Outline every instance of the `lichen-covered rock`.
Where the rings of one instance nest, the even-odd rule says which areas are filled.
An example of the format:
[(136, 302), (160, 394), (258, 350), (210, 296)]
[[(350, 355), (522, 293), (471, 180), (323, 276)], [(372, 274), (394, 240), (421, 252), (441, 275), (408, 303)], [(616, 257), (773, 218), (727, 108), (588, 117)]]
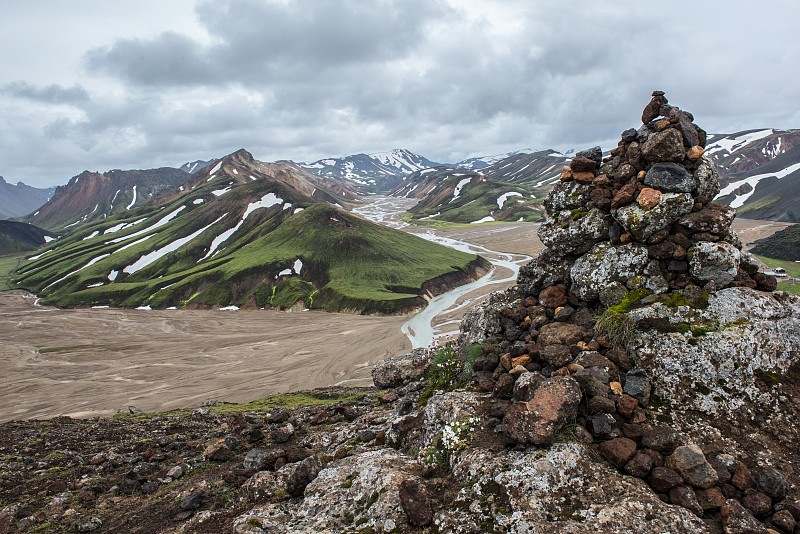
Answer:
[(674, 129), (669, 128), (663, 131), (655, 133), (648, 137), (642, 146), (642, 154), (648, 161), (655, 162), (681, 162), (685, 156), (685, 152), (681, 133)]
[(506, 291), (492, 293), (479, 305), (467, 312), (462, 320), (460, 327), (460, 341), (463, 346), (481, 342), (490, 336), (502, 332), (502, 327), (500, 321), (501, 317), (500, 313), (502, 309), (511, 306), (519, 301), (518, 296), (512, 292)]
[(677, 227), (686, 233), (691, 234), (701, 232), (714, 234), (723, 238), (728, 235), (731, 229), (731, 225), (736, 214), (735, 209), (721, 204), (712, 203), (707, 205), (700, 210), (686, 215), (680, 218), (677, 222)]
[(557, 255), (574, 254), (581, 254), (588, 251), (595, 243), (608, 238), (609, 227), (612, 217), (596, 208), (587, 211), (573, 210), (564, 210), (554, 213), (543, 222), (538, 231), (538, 235), (544, 245)]
[(720, 187), (718, 175), (708, 159), (702, 158), (693, 174), (696, 189), (695, 196), (698, 201), (704, 204), (711, 202), (720, 191)]
[(633, 244), (614, 246), (608, 243), (601, 243), (596, 245), (586, 254), (576, 260), (571, 269), (572, 289), (582, 301), (590, 301), (598, 298), (601, 290), (614, 282), (618, 282), (624, 285), (629, 280), (641, 274), (649, 263), (649, 259), (647, 247), (643, 245)]
[(549, 214), (564, 210), (582, 209), (586, 211), (590, 198), (591, 187), (574, 181), (556, 183), (544, 202), (545, 208)]
[(655, 393), (666, 402), (691, 407), (710, 414), (729, 413), (747, 403), (768, 406), (775, 399), (755, 386), (755, 379), (763, 372), (784, 373), (800, 359), (800, 297), (786, 297), (779, 300), (773, 295), (746, 288), (727, 288), (711, 294), (707, 309), (693, 309), (686, 306), (671, 309), (659, 303), (630, 311), (628, 317), (633, 323), (643, 325), (636, 333), (632, 351), (638, 365), (649, 370)]
[(523, 295), (529, 295), (539, 293), (541, 289), (561, 283), (567, 280), (572, 259), (567, 257), (560, 256), (545, 248), (539, 256), (520, 269), (517, 282)]
[(699, 242), (688, 251), (690, 273), (693, 278), (701, 283), (713, 281), (717, 287), (724, 287), (733, 281), (737, 274), (740, 258), (740, 251), (731, 244), (724, 242)]
[(372, 370), (371, 374), (376, 387), (381, 388), (397, 387), (401, 385), (423, 377), (430, 363), (431, 354), (427, 351), (421, 350), (415, 350), (410, 353), (402, 355), (391, 357), (378, 363)]
[[(461, 514), (444, 510), (435, 515), (434, 522), (441, 532), (456, 532), (479, 533), (494, 531), (523, 534), (532, 532), (553, 533), (666, 532), (707, 533), (708, 529), (700, 519), (687, 510), (666, 504), (639, 479), (623, 475), (609, 464), (598, 462), (587, 447), (576, 443), (555, 443), (547, 449), (528, 449), (524, 451), (505, 451), (499, 454), (476, 450), (460, 456), (459, 462), (454, 468), (454, 475), (465, 485), (450, 509), (464, 510)], [(496, 487), (492, 495), (507, 495), (508, 503), (496, 503), (492, 514), (488, 492), (489, 487)]]
[(689, 213), (694, 205), (694, 201), (691, 195), (687, 193), (664, 193), (659, 199), (658, 203), (649, 210), (644, 210), (637, 204), (629, 204), (616, 209), (613, 213), (614, 219), (639, 242), (645, 242), (655, 233), (668, 228), (682, 216)]
[(389, 532), (410, 530), (410, 526), (401, 504), (399, 489), (405, 480), (418, 480), (418, 465), (409, 457), (392, 449), (379, 449), (345, 458), (320, 471), (316, 479), (305, 488), (304, 499), (298, 502), (272, 503), (257, 507), (236, 519), (233, 525), (259, 524), (262, 532), (272, 533), (346, 531), (356, 524), (362, 529), (370, 528), (375, 532)]
[(726, 534), (768, 534), (767, 528), (756, 519), (752, 515), (749, 511), (744, 508), (739, 502), (734, 499), (728, 499), (721, 509), (723, 524)]

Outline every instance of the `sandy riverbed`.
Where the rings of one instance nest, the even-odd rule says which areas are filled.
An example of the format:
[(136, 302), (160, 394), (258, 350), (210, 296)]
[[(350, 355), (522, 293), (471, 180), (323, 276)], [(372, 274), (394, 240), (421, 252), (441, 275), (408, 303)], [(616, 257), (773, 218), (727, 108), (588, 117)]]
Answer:
[(63, 310), (37, 306), (20, 291), (0, 292), (0, 421), (68, 415), (78, 417), (111, 414), (132, 404), (148, 412), (197, 405), (206, 400), (248, 401), (271, 393), (311, 389), (369, 375), (371, 366), (388, 355), (406, 352), (411, 345), (399, 329), (406, 317), (375, 317), (315, 312), (240, 311), (236, 312), (183, 310), (153, 311), (102, 309)]

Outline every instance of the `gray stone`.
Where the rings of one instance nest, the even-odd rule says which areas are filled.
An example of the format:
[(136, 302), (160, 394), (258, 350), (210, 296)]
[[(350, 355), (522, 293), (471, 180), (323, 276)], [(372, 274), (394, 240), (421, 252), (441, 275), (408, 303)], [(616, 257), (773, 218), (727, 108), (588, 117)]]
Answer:
[(602, 150), (600, 146), (596, 146), (589, 149), (583, 150), (576, 153), (574, 157), (584, 157), (590, 159), (594, 161), (599, 165), (602, 161)]
[(700, 232), (714, 234), (721, 237), (725, 237), (729, 232), (736, 213), (735, 209), (721, 204), (712, 203), (705, 206), (700, 210), (683, 216), (677, 222), (678, 228), (687, 234), (691, 234)]
[(679, 162), (683, 161), (685, 154), (683, 141), (681, 133), (674, 129), (670, 128), (663, 131), (652, 134), (642, 145), (642, 154), (649, 162)]
[(573, 283), (571, 290), (582, 300), (590, 301), (598, 298), (601, 290), (614, 282), (626, 283), (632, 278), (641, 275), (649, 262), (647, 246), (632, 244), (613, 246), (608, 243), (598, 243), (586, 254), (577, 259), (573, 265), (570, 272)]
[(623, 392), (637, 399), (641, 405), (648, 406), (651, 392), (651, 385), (650, 380), (647, 374), (643, 369), (635, 368), (627, 372)]
[(715, 485), (718, 481), (718, 476), (716, 471), (713, 467), (706, 459), (701, 449), (697, 446), (692, 444), (678, 447), (666, 460), (666, 466), (677, 472), (683, 479), (686, 483), (699, 488), (709, 488)]
[(535, 392), (538, 387), (545, 379), (539, 372), (528, 372), (520, 375), (514, 383), (513, 392), (513, 398), (518, 401), (527, 402), (532, 399)]
[(613, 211), (614, 219), (639, 242), (645, 242), (655, 233), (668, 228), (681, 217), (691, 212), (695, 202), (690, 193), (664, 193), (659, 199), (658, 204), (649, 210), (644, 210), (636, 203), (627, 204)]
[(589, 212), (564, 210), (550, 214), (539, 228), (538, 235), (543, 244), (554, 253), (558, 255), (573, 254), (582, 254), (586, 252), (596, 243), (607, 238), (612, 217), (594, 207)]
[(690, 193), (694, 191), (697, 186), (693, 177), (682, 165), (674, 163), (656, 163), (648, 170), (644, 180), (644, 184), (664, 192), (686, 193)]
[(280, 449), (271, 449), (267, 450), (258, 448), (254, 448), (247, 452), (243, 461), (243, 467), (246, 469), (262, 470), (268, 468), (276, 462), (277, 458), (285, 456), (285, 452)]
[(783, 475), (776, 469), (770, 467), (766, 467), (758, 474), (757, 479), (758, 489), (773, 498), (778, 499), (783, 499), (787, 493), (787, 483)]
[(689, 261), (689, 269), (691, 276), (701, 284), (712, 281), (719, 287), (724, 287), (733, 281), (737, 274), (740, 258), (740, 251), (730, 244), (723, 242), (699, 242), (689, 249), (688, 253)]
[(379, 388), (387, 388), (399, 386), (422, 377), (430, 363), (430, 356), (426, 351), (420, 350), (415, 350), (410, 353), (388, 358), (374, 366), (372, 370), (372, 376), (375, 386)]
[(544, 202), (547, 213), (553, 213), (564, 210), (583, 209), (587, 209), (590, 200), (591, 186), (574, 181), (563, 182), (559, 181), (553, 187)]
[(643, 447), (652, 449), (663, 454), (671, 454), (679, 444), (680, 438), (679, 434), (672, 428), (665, 426), (658, 426), (647, 430), (643, 433), (641, 442)]
[(704, 204), (711, 202), (720, 191), (720, 187), (718, 175), (709, 160), (704, 157), (699, 162), (698, 166), (694, 172), (693, 177), (695, 184), (695, 199)]
[(539, 256), (526, 265), (521, 268), (518, 276), (517, 283), (520, 287), (525, 295), (536, 294), (544, 288), (549, 287), (564, 282), (568, 276), (571, 262), (561, 256), (554, 253), (546, 248)]

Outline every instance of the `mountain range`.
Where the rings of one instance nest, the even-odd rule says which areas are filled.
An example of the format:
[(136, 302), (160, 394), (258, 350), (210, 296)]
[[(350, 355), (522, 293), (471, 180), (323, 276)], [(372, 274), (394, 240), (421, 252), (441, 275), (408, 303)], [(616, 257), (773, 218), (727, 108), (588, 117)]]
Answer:
[(10, 184), (0, 175), (0, 219), (23, 216), (32, 212), (49, 200), (57, 188), (37, 188), (29, 186), (21, 182), (14, 184)]
[(706, 153), (716, 166), (720, 174), (722, 186), (718, 201), (728, 204), (737, 209), (739, 217), (794, 222), (800, 222), (800, 130), (763, 129), (746, 131), (726, 136), (711, 136), (707, 145)]
[(481, 257), (459, 252), (405, 233), (368, 222), (337, 207), (357, 200), (356, 194), (287, 162), (267, 163), (256, 161), (248, 151), (240, 150), (206, 166), (176, 191), (138, 207), (134, 205), (115, 215), (89, 220), (33, 256), (17, 270), (17, 286), (44, 296), (46, 301), (62, 306), (110, 305), (129, 307), (204, 307), (219, 306), (288, 308), (294, 306), (366, 313), (394, 313), (423, 307), (426, 297), (474, 278), (489, 266)]
[(309, 164), (303, 163), (298, 164), (303, 168), (318, 175), (347, 183), (362, 194), (388, 192), (398, 187), (403, 177), (419, 170), (440, 166), (444, 164), (433, 162), (424, 157), (403, 149), (395, 149), (391, 151), (371, 154), (358, 154), (335, 158), (322, 159)]
[(28, 224), (15, 221), (4, 220), (0, 220), (0, 256), (20, 252), (31, 251), (41, 247), (56, 238), (55, 234), (41, 228)]
[(147, 203), (152, 199), (161, 195), (178, 192), (191, 176), (183, 171), (173, 168), (165, 168), (142, 170), (113, 170), (103, 173), (85, 171), (71, 178), (66, 185), (57, 187), (51, 198), (33, 213), (21, 218), (22, 221), (52, 230), (61, 231), (80, 224), (104, 219), (115, 214), (125, 212)]

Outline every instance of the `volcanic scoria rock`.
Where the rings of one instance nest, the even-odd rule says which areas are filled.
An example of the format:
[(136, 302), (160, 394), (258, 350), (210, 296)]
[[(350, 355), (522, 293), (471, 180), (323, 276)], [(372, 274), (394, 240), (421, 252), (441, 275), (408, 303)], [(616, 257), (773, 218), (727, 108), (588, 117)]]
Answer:
[(565, 423), (576, 415), (581, 398), (581, 391), (577, 382), (569, 377), (556, 377), (543, 381), (535, 391), (532, 399), (526, 403), (520, 402), (516, 403), (507, 411), (503, 422), (503, 426), (509, 438), (519, 443), (528, 443), (536, 445), (544, 445), (552, 443), (557, 433)]

